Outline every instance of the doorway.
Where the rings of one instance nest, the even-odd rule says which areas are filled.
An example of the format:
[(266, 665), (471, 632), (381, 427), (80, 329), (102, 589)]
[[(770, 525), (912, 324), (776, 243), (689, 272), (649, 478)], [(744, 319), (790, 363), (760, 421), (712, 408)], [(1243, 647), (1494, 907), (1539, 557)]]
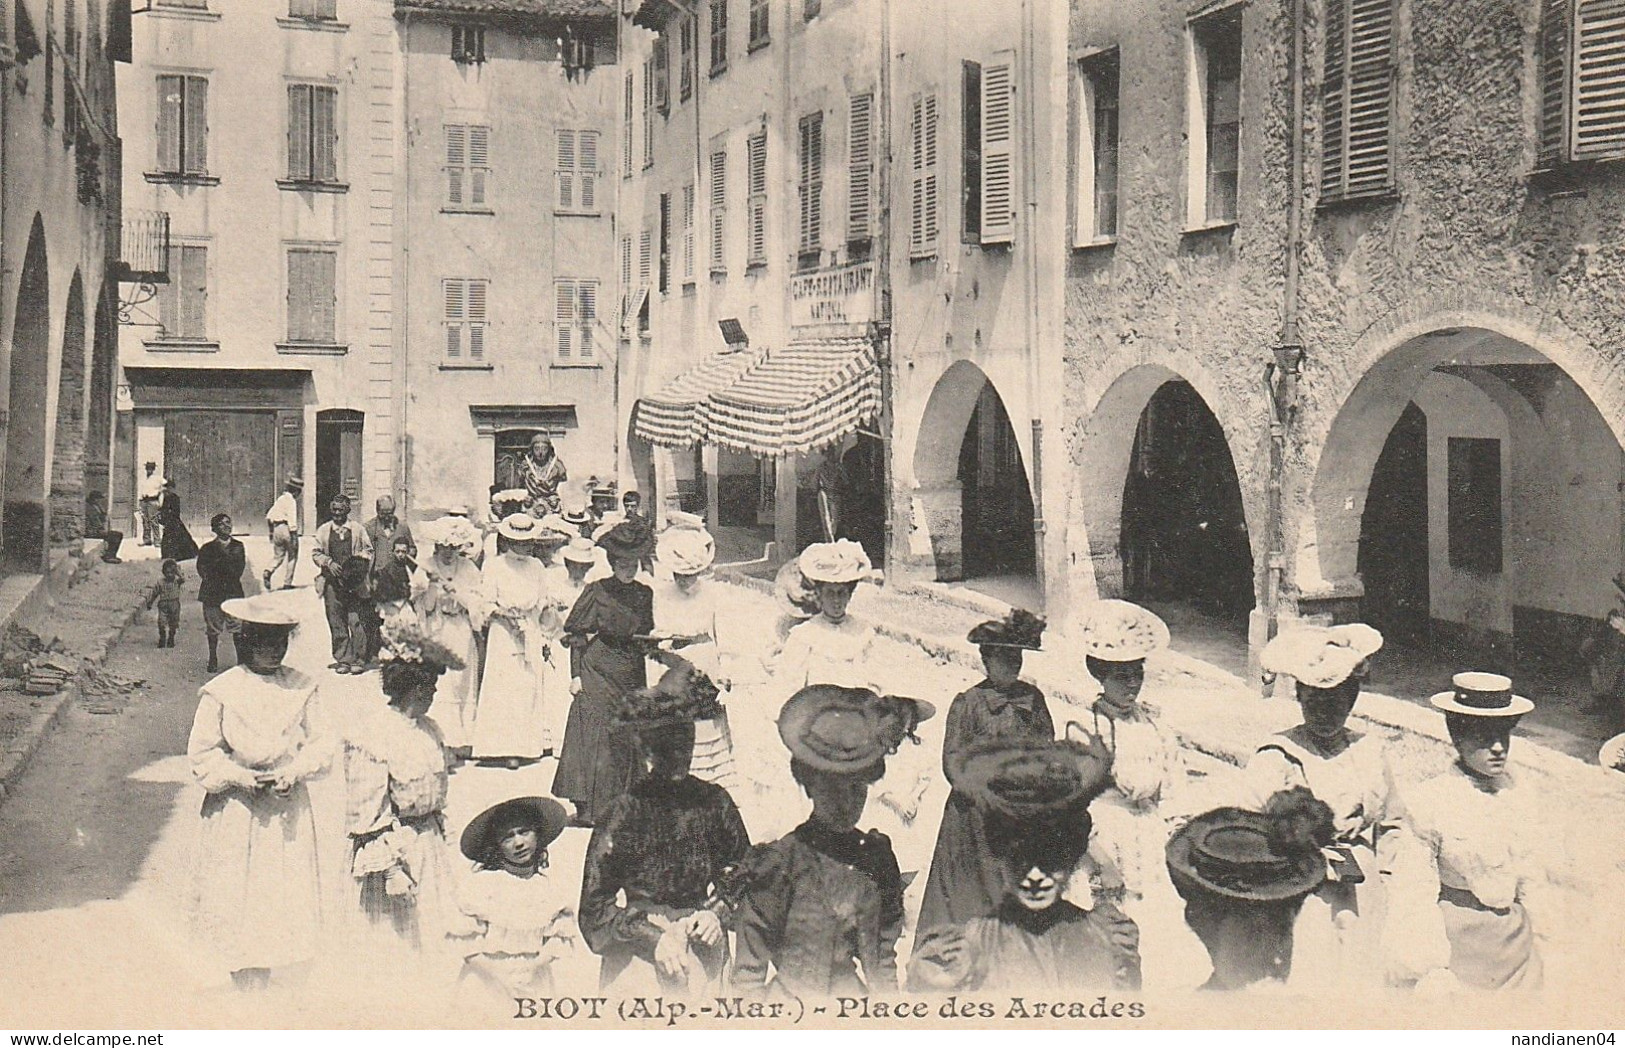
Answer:
[(1361, 611), (1364, 619), (1389, 637), (1415, 644), (1427, 643), (1430, 611), (1427, 416), (1414, 402), (1408, 404), (1388, 437), (1374, 470), (1362, 517), (1357, 566), (1365, 588)]
[(316, 478), (317, 518), (320, 523), (332, 519), (328, 508), (333, 498), (341, 493), (358, 505), (361, 498), (361, 480), (363, 464), (362, 447), (364, 416), (362, 412), (348, 409), (332, 409), (317, 414)]
[(990, 381), (984, 383), (966, 427), (959, 451), (958, 479), (961, 483), (964, 578), (1006, 575), (1034, 576), (1036, 567), (1033, 502), (1015, 433), (1001, 398)]

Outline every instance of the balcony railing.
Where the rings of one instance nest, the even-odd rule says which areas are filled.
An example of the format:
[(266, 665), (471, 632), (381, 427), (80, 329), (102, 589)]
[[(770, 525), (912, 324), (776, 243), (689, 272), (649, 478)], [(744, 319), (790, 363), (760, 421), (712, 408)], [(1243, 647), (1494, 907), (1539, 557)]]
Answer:
[(115, 267), (119, 281), (154, 284), (168, 283), (169, 279), (170, 255), (170, 226), (168, 213), (157, 211), (125, 211), (121, 225), (119, 254)]

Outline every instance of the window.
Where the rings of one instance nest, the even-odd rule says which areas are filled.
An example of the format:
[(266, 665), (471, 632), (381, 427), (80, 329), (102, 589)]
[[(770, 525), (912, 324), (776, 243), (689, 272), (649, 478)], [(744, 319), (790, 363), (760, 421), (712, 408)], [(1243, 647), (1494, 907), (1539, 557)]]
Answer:
[(476, 64), (484, 62), (486, 58), (485, 45), (485, 27), (481, 25), (465, 25), (453, 25), (451, 32), (451, 59), (459, 64), (472, 63)]
[(1191, 229), (1230, 224), (1237, 221), (1242, 23), (1240, 7), (1230, 7), (1190, 23), (1190, 47), (1189, 166), (1187, 174), (1187, 224)]
[(696, 17), (681, 17), (679, 24), (680, 63), (679, 78), (679, 97), (681, 101), (686, 101), (692, 97), (694, 88), (696, 50)]
[(646, 229), (641, 232), (639, 241), (638, 300), (642, 303), (638, 318), (640, 331), (648, 331), (650, 326), (649, 290), (651, 285), (652, 271), (653, 237), (651, 231)]
[(1503, 540), (1501, 454), (1497, 439), (1449, 437), (1447, 445), (1448, 469), (1447, 531), (1449, 566), (1485, 574), (1496, 574), (1502, 571)]
[(709, 8), (710, 16), (710, 74), (714, 76), (726, 70), (728, 61), (728, 0), (710, 0)]
[(185, 9), (206, 10), (208, 6), (207, 0), (155, 0), (155, 5), (159, 7), (180, 8)]
[(662, 115), (669, 114), (670, 107), (669, 39), (664, 33), (656, 38), (652, 50), (653, 65), (650, 74), (654, 81), (654, 97), (656, 107)]
[(555, 282), (556, 297), (555, 320), (556, 344), (556, 363), (564, 364), (592, 363), (595, 359), (594, 333), (598, 281), (561, 279)]
[(557, 133), (557, 210), (582, 214), (599, 214), (598, 195), (598, 153), (599, 131), (559, 129)]
[(803, 0), (803, 16), (805, 21), (809, 21), (818, 16), (821, 10), (821, 0)]
[(747, 261), (748, 265), (764, 265), (767, 260), (766, 233), (767, 201), (767, 186), (766, 163), (767, 139), (766, 132), (749, 137), (747, 141), (748, 224)]
[(822, 113), (813, 113), (802, 118), (799, 125), (798, 151), (799, 165), (798, 191), (799, 201), (799, 252), (803, 255), (816, 255), (822, 248), (822, 200), (823, 158)]
[(337, 101), (338, 91), (336, 87), (291, 83), (288, 87), (289, 112), (288, 125), (288, 180), (328, 183), (337, 182)]
[(1074, 135), (1074, 168), (1073, 173), (1074, 207), (1073, 246), (1084, 247), (1113, 237), (1117, 234), (1119, 57), (1116, 49), (1081, 60), (1078, 65)]
[(622, 130), (622, 178), (630, 178), (633, 173), (634, 117), (635, 95), (633, 74), (629, 72), (625, 75), (624, 98), (624, 116)]
[(770, 0), (750, 0), (748, 49), (753, 51), (770, 44)]
[(935, 255), (939, 230), (938, 169), (938, 107), (935, 95), (914, 96), (911, 104), (910, 151), (910, 258), (923, 258)]
[(1392, 141), (1394, 82), (1393, 47), (1394, 0), (1326, 0), (1325, 70), (1322, 87), (1322, 158), (1320, 196), (1324, 201), (1385, 194), (1392, 188)]
[(489, 281), (484, 279), (448, 278), (443, 281), (444, 321), (446, 333), (446, 359), (447, 363), (478, 364), (485, 362), (487, 347), (487, 305)]
[(289, 248), (287, 255), (287, 338), (290, 343), (332, 344), (336, 342), (336, 252), (330, 248), (298, 248)]
[(460, 125), (445, 125), (446, 155), (446, 206), (451, 209), (485, 209), (489, 202), (488, 191), (490, 178), (489, 157), (489, 143), (490, 127), (481, 125)]
[(1013, 52), (1001, 52), (981, 70), (981, 112), (980, 244), (1009, 244), (1013, 239), (1015, 220), (1013, 165), (1014, 155)]
[(1537, 165), (1547, 169), (1566, 163), (1625, 155), (1625, 109), (1619, 105), (1618, 86), (1625, 67), (1625, 21), (1621, 20), (1617, 3), (1606, 0), (1542, 0), (1538, 41), (1540, 92), (1538, 119)]
[(208, 247), (201, 244), (182, 244), (171, 247), (171, 280), (158, 286), (159, 321), (162, 339), (174, 341), (203, 341), (207, 339)]
[(670, 289), (671, 248), (671, 194), (662, 192), (659, 197), (659, 231), (658, 290), (663, 294), (668, 293)]
[(980, 63), (966, 60), (962, 64), (962, 119), (961, 196), (962, 239), (966, 243), (980, 243), (982, 178), (981, 123), (982, 68)]
[(716, 150), (710, 154), (710, 269), (714, 275), (726, 272), (726, 151)]
[(848, 244), (866, 242), (872, 237), (873, 137), (873, 94), (866, 93), (851, 96), (849, 104), (848, 138), (848, 205), (846, 237)]
[(337, 0), (290, 0), (289, 11), (290, 17), (311, 20), (320, 20), (325, 21), (336, 20), (337, 15), (336, 8)]
[(696, 275), (695, 216), (696, 208), (696, 187), (692, 183), (683, 187), (682, 193), (681, 240), (682, 266), (681, 270), (683, 283), (690, 285), (694, 283)]
[(157, 168), (160, 172), (177, 175), (186, 174), (204, 175), (207, 171), (207, 112), (208, 80), (199, 76), (162, 75), (157, 78), (158, 104), (158, 145)]
[(635, 296), (635, 286), (633, 282), (633, 243), (631, 235), (622, 235), (620, 242), (620, 283), (622, 291), (622, 297), (620, 314), (623, 325), (629, 314), (629, 306)]
[(642, 168), (646, 170), (652, 167), (654, 163), (655, 108), (655, 62), (653, 58), (645, 61), (645, 75), (643, 109), (644, 150)]

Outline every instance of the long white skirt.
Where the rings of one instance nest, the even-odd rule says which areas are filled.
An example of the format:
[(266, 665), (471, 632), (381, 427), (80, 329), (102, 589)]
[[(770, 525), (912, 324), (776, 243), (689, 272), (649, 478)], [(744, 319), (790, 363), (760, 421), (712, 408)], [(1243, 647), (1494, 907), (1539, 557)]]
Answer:
[(492, 618), (487, 637), (487, 647), (478, 696), (468, 734), (468, 742), (476, 759), (501, 758), (538, 759), (553, 746), (551, 726), (546, 713), (548, 666), (541, 656), (539, 643), (531, 648), (524, 631), (507, 619)]
[(448, 670), (439, 679), (434, 703), (431, 712), (442, 731), (446, 745), (453, 749), (468, 746), (479, 681), (478, 653), (475, 636), (465, 612), (453, 614), (428, 613), (423, 616), (424, 627), (430, 637), (464, 659), (466, 669)]

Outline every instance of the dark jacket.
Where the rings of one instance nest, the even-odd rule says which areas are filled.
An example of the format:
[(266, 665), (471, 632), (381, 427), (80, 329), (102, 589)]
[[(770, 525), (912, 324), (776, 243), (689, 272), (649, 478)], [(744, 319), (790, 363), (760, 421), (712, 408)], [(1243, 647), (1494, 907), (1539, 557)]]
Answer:
[(224, 546), (217, 540), (211, 540), (199, 548), (196, 559), (196, 569), (200, 579), (198, 600), (206, 606), (218, 606), (226, 600), (245, 596), (241, 578), (246, 568), (246, 551), (242, 542), (232, 537)]

